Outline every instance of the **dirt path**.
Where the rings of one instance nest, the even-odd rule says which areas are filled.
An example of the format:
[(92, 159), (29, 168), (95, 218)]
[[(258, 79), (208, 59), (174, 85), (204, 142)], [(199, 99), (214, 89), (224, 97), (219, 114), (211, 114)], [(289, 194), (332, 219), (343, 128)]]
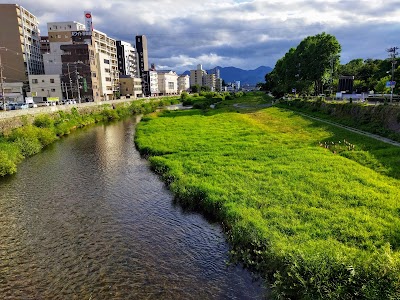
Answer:
[(297, 113), (305, 117), (315, 120), (331, 125), (345, 129), (349, 131), (363, 135), (383, 142), (395, 146), (400, 147), (400, 143), (384, 137), (374, 134), (370, 133), (357, 129), (343, 125), (330, 121), (315, 117), (302, 113), (296, 111), (296, 113)]

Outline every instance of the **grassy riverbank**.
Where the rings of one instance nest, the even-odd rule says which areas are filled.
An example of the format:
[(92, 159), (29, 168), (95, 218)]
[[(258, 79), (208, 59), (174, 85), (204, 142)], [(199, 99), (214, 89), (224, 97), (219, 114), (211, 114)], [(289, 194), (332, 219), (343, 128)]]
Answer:
[[(238, 101), (222, 102), (217, 110), (199, 111), (164, 112), (144, 119), (137, 128), (136, 143), (142, 154), (149, 155), (152, 166), (170, 186), (179, 201), (213, 216), (223, 222), (233, 247), (232, 254), (268, 278), (277, 299), (400, 299), (400, 222), (399, 218), (400, 204), (400, 149), (318, 122), (305, 119), (295, 113), (278, 108), (256, 109), (265, 104), (264, 100), (246, 96), (240, 98), (241, 106), (235, 105)], [(246, 97), (250, 105), (246, 106)]]
[(348, 103), (340, 101), (334, 101), (328, 102), (320, 99), (312, 100), (295, 99), (293, 100), (280, 101), (277, 106), (288, 109), (303, 112), (307, 114), (337, 122), (341, 124), (356, 128), (375, 134), (389, 138), (396, 141), (400, 142), (400, 106), (396, 105), (369, 105), (367, 103)]
[(37, 116), (31, 125), (27, 120), (22, 127), (15, 128), (9, 132), (4, 132), (0, 137), (0, 176), (12, 174), (17, 171), (17, 165), (25, 158), (40, 152), (43, 148), (52, 143), (62, 136), (67, 135), (74, 129), (96, 123), (114, 120), (130, 115), (154, 112), (158, 107), (167, 105), (178, 102), (177, 97), (160, 100), (154, 100), (149, 102), (141, 101), (135, 101), (128, 105), (119, 105), (114, 109), (109, 105), (102, 106), (100, 110), (95, 112), (85, 114), (79, 112), (76, 108), (72, 108), (70, 113), (62, 111), (54, 114), (42, 115)]

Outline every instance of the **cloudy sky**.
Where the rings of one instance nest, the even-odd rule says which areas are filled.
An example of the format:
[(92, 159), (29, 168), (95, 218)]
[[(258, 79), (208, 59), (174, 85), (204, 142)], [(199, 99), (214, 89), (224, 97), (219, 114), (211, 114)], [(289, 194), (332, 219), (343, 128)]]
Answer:
[[(261, 65), (273, 67), (278, 59), (282, 57), (290, 48), (298, 45), (301, 40), (308, 36), (324, 32), (335, 35), (342, 47), (341, 62), (345, 63), (354, 58), (387, 58), (386, 48), (400, 45), (400, 0), (285, 0), (134, 0), (68, 0), (64, 1), (44, 0), (20, 0), (18, 3), (36, 15), (39, 19), (42, 36), (47, 34), (46, 23), (57, 21), (75, 21), (84, 22), (83, 10), (92, 11), (94, 28), (106, 33), (113, 38), (133, 42), (135, 35), (144, 34), (148, 37), (149, 61), (156, 64), (159, 69), (173, 69), (179, 73), (193, 68), (200, 63), (207, 69), (217, 66), (233, 66), (245, 69), (254, 69)], [(11, 3), (9, 1), (0, 0), (0, 3)]]

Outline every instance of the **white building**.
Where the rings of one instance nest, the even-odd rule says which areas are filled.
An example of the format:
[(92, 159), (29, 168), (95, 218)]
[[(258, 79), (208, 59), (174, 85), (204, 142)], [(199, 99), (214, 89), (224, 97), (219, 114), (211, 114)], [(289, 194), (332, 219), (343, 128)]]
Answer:
[(106, 34), (96, 30), (93, 30), (92, 35), (92, 43), (95, 47), (95, 51), (97, 55), (99, 69), (98, 72), (101, 79), (99, 81), (100, 85), (99, 89), (102, 96), (103, 96), (103, 100), (111, 100), (115, 98), (116, 94), (119, 90), (119, 75), (117, 55), (116, 40), (109, 37)]
[(165, 71), (158, 71), (158, 85), (159, 93), (163, 95), (173, 95), (178, 93), (178, 76), (176, 72), (174, 71), (169, 70)]
[(29, 83), (31, 92), (27, 96), (35, 97), (58, 98), (58, 100), (63, 99), (63, 94), (60, 75), (29, 75)]
[(188, 75), (182, 75), (177, 78), (178, 87), (178, 93), (181, 93), (183, 91), (189, 91), (190, 89), (190, 76)]
[(159, 87), (158, 75), (157, 71), (148, 71), (149, 73), (150, 88), (150, 92), (151, 96), (158, 96), (159, 92), (160, 94)]
[(137, 52), (135, 48), (129, 43), (122, 41), (117, 41), (116, 43), (117, 49), (118, 65), (119, 71), (121, 75), (127, 75), (133, 77), (139, 77), (139, 73), (137, 61)]

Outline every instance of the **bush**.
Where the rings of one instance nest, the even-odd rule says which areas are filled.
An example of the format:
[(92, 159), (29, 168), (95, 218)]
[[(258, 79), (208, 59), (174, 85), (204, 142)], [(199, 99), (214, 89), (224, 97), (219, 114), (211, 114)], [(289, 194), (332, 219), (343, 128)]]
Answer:
[(187, 100), (189, 96), (187, 92), (185, 91), (182, 92), (180, 97), (181, 101), (183, 101)]
[(52, 118), (48, 115), (40, 115), (36, 117), (33, 123), (34, 126), (42, 128), (50, 128), (54, 126), (54, 119)]

